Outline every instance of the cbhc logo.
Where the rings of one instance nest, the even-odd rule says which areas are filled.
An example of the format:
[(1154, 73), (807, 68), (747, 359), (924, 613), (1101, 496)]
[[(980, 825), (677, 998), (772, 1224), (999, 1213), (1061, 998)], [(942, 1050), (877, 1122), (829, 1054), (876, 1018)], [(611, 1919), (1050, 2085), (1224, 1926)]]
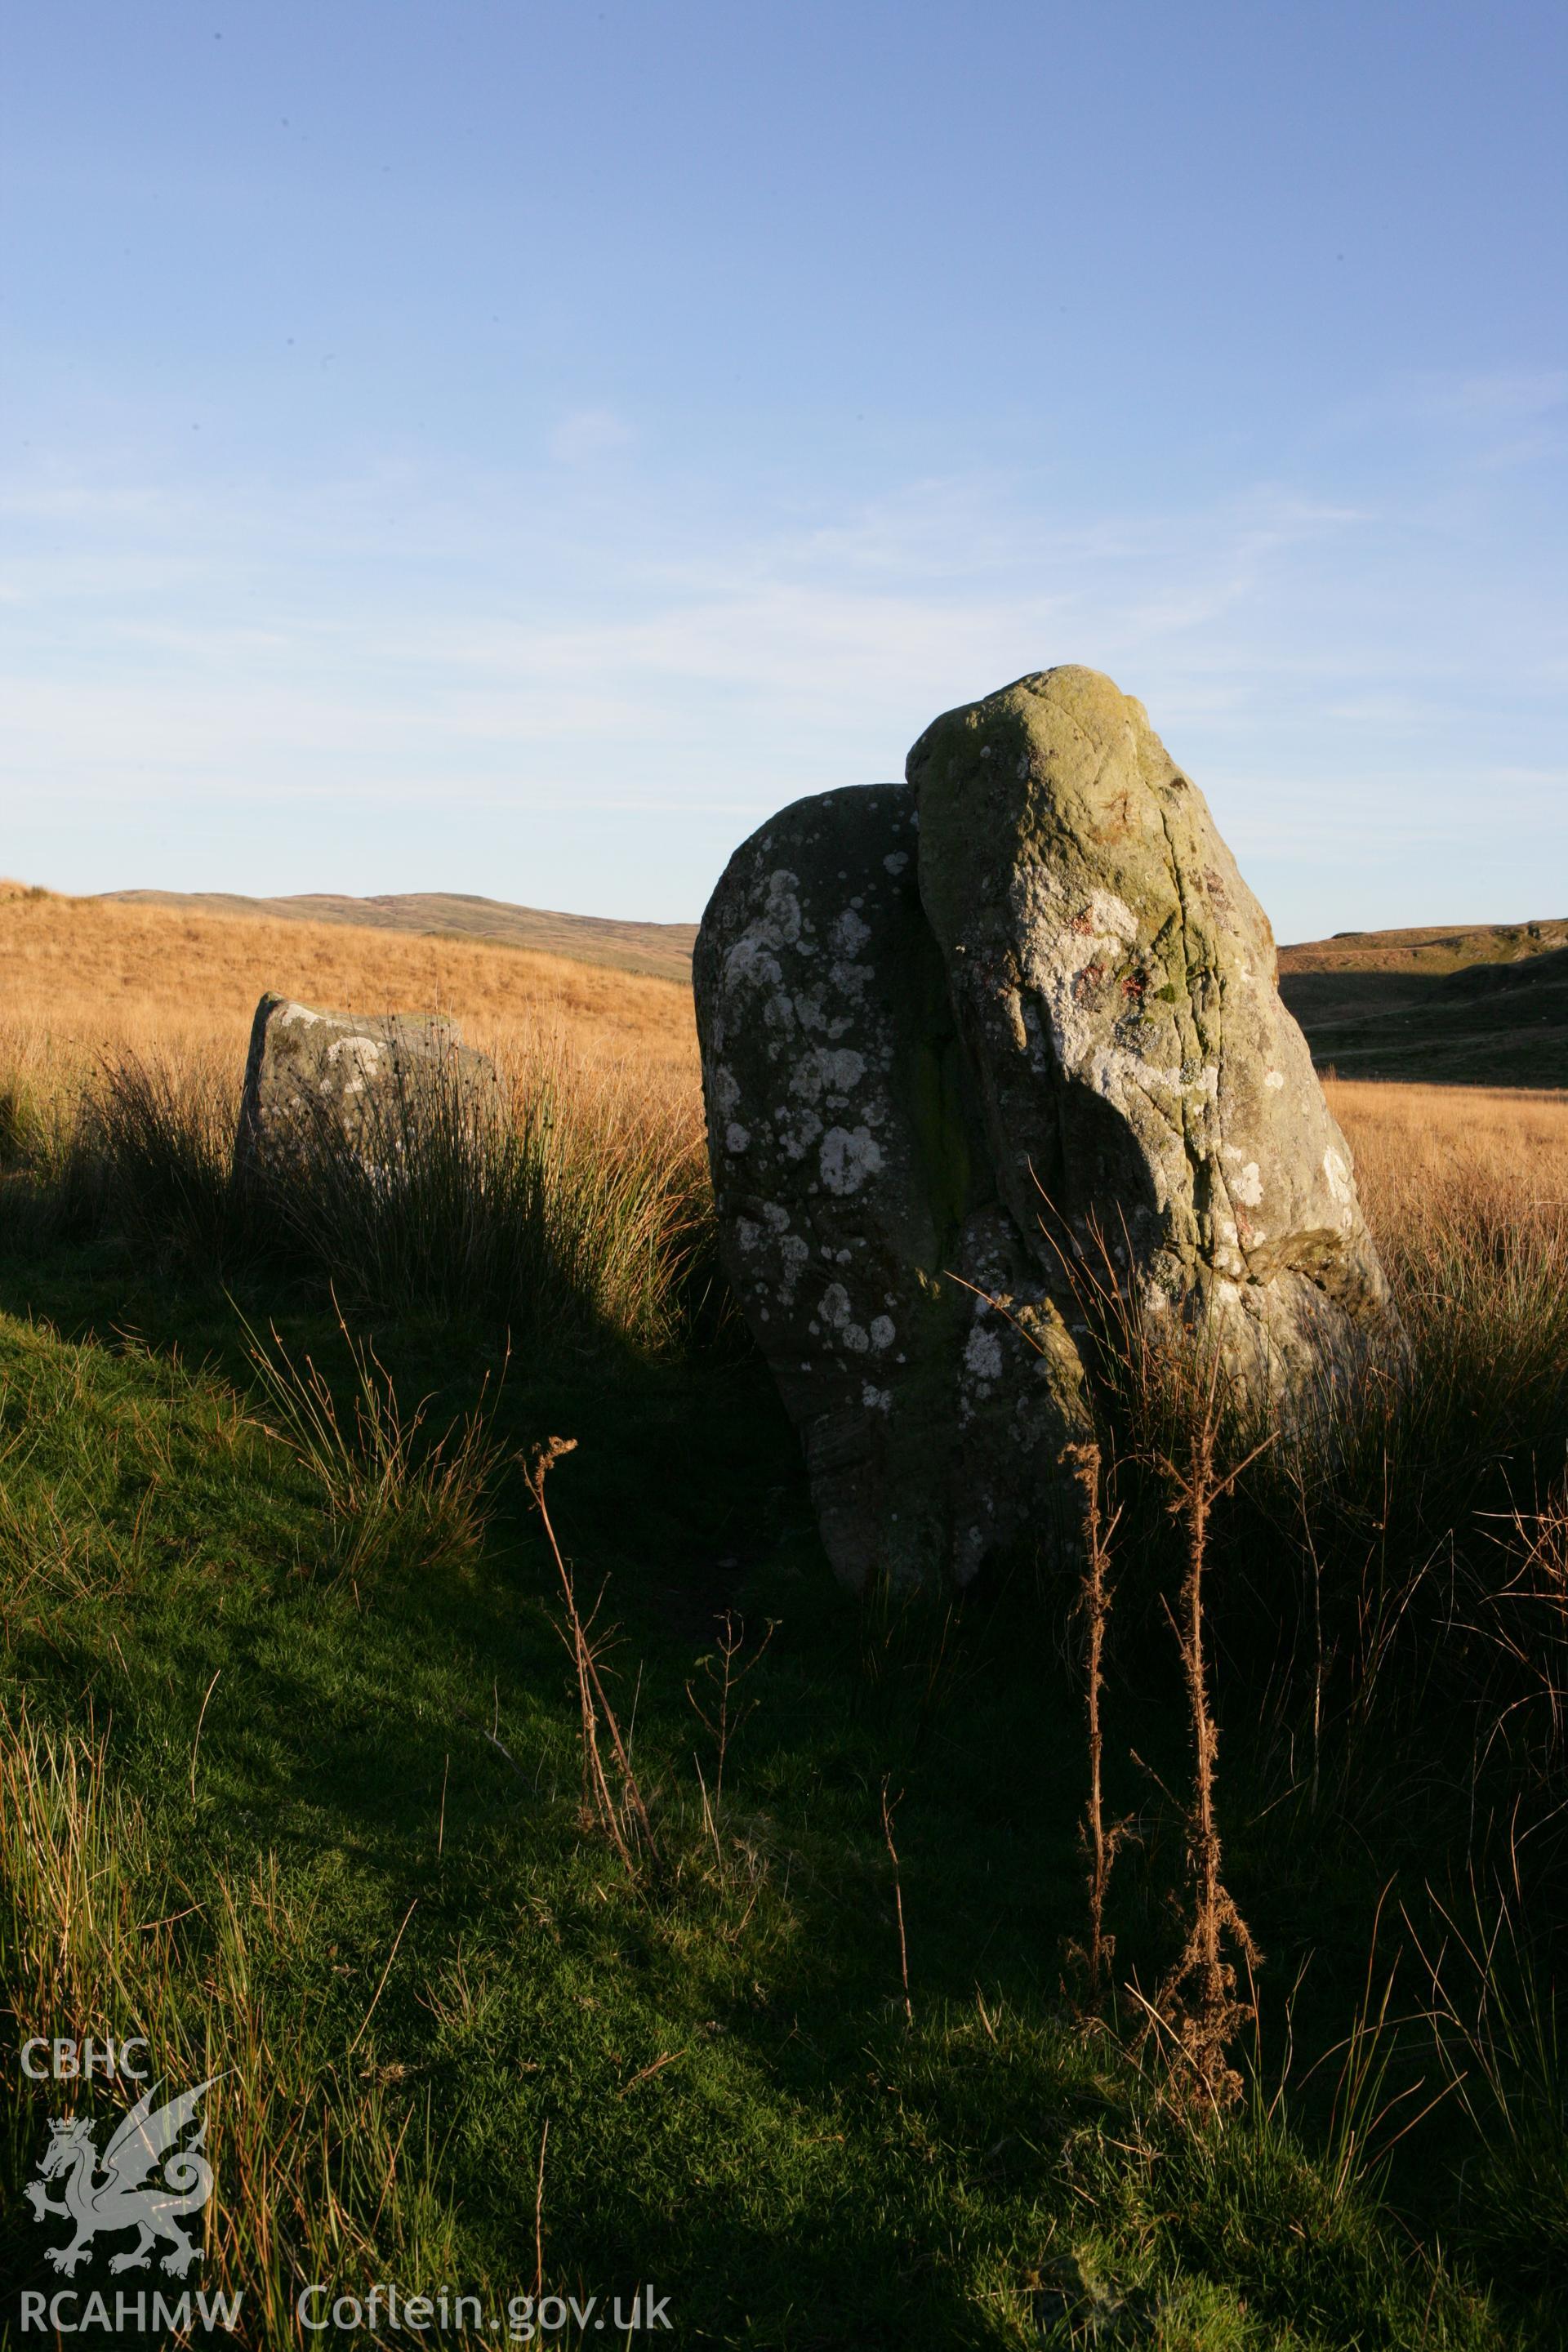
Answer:
[[(146, 2064), (132, 2063), (132, 2053), (139, 2053), (144, 2062), (150, 2049), (146, 2039), (132, 2036), (117, 2043), (112, 2035), (100, 2042), (89, 2036), (82, 2040), (36, 2036), (25, 2042), (20, 2053), (22, 2072), (32, 2080), (89, 2079), (98, 2074), (110, 2081), (117, 2075), (141, 2082), (149, 2078)], [(49, 2063), (39, 2064), (33, 2063), (35, 2053), (44, 2053)]]

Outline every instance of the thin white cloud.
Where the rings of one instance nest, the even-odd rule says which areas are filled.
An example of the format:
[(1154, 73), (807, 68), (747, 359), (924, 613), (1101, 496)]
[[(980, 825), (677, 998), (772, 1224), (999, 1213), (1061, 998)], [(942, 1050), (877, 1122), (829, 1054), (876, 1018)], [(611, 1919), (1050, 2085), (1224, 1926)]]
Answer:
[(636, 437), (629, 425), (608, 406), (594, 406), (573, 412), (557, 425), (550, 438), (551, 456), (559, 463), (569, 466), (582, 466), (628, 447)]
[(1457, 415), (1488, 419), (1535, 417), (1568, 404), (1568, 369), (1522, 369), (1436, 380), (1431, 396), (1434, 407)]
[[(1057, 660), (1093, 663), (1142, 698), (1177, 757), (1191, 765), (1243, 856), (1333, 873), (1352, 835), (1380, 861), (1403, 841), (1415, 891), (1423, 859), (1451, 858), (1482, 804), (1525, 834), (1561, 833), (1564, 796), (1517, 714), (1528, 697), (1562, 699), (1564, 599), (1542, 566), (1477, 567), (1469, 520), (1441, 505), (1442, 478), (1364, 501), (1261, 481), (1244, 495), (1091, 510), (1048, 477), (987, 471), (915, 480), (881, 496), (790, 510), (782, 494), (722, 506), (710, 486), (654, 483), (635, 465), (600, 472), (609, 412), (581, 412), (580, 459), (480, 481), (373, 463), (355, 479), (282, 489), (258, 481), (213, 489), (52, 480), (45, 509), (17, 516), (3, 583), (10, 651), (0, 668), (0, 751), (15, 791), (73, 841), (72, 805), (189, 811), (189, 824), (233, 832), (233, 876), (275, 848), (259, 813), (273, 805), (342, 812), (357, 839), (367, 808), (389, 812), (375, 854), (488, 871), (497, 811), (569, 834), (582, 813), (613, 811), (661, 837), (667, 913), (700, 906), (716, 850), (798, 793), (900, 772), (906, 748), (936, 710)], [(592, 904), (594, 828), (577, 828), (577, 881), (514, 891), (542, 903)]]

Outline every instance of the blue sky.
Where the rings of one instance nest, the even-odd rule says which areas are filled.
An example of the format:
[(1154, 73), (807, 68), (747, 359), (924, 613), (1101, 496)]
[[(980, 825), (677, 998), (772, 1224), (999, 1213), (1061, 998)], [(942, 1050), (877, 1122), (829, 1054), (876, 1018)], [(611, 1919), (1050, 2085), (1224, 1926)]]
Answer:
[(1100, 666), (1134, 694), (1198, 782), (1285, 940), (1352, 927), (1568, 913), (1568, 19), (1557, 5), (1312, 5), (763, 0), (54, 0), (14, 14), (5, 37), (0, 446), (0, 869), (63, 888), (462, 889), (590, 913), (694, 919), (731, 847), (797, 793), (890, 775), (936, 711), (1058, 660)]

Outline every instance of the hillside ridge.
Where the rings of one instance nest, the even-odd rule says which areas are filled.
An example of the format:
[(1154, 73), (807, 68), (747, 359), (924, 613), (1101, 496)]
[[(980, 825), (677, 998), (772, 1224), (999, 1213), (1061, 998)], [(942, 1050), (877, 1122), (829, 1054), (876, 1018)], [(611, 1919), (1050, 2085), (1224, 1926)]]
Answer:
[[(1509, 923), (1434, 926), (1350, 932), (1279, 948), (1280, 994), (1307, 1035), (1316, 1066), (1349, 1076), (1448, 1084), (1541, 1087), (1568, 1087), (1568, 917)], [(130, 889), (103, 893), (76, 904), (160, 908), (209, 917), (239, 917), (485, 947), (534, 950), (600, 970), (688, 984), (697, 925), (642, 922), (536, 909), (464, 892), (386, 894), (360, 898), (321, 892), (269, 898), (237, 894)], [(21, 883), (5, 882), (0, 899), (47, 898)]]
[(340, 923), (437, 937), (453, 937), (549, 953), (655, 977), (682, 981), (689, 977), (697, 926), (575, 915), (500, 901), (477, 894), (450, 892), (381, 894), (357, 898), (343, 894), (313, 893), (257, 898), (237, 893), (126, 889), (97, 894), (101, 902), (164, 906), (188, 912), (238, 915), (295, 921)]
[(1458, 1084), (1559, 1087), (1568, 1082), (1568, 919), (1555, 919), (1516, 924), (1352, 933), (1279, 950), (1280, 994), (1304, 1031), (1317, 1066), (1346, 1076)]
[(1504, 924), (1425, 927), (1373, 931), (1346, 931), (1318, 940), (1280, 946), (1279, 953), (1280, 973), (1370, 971), (1452, 972), (1478, 964), (1514, 963), (1568, 946), (1568, 917)]

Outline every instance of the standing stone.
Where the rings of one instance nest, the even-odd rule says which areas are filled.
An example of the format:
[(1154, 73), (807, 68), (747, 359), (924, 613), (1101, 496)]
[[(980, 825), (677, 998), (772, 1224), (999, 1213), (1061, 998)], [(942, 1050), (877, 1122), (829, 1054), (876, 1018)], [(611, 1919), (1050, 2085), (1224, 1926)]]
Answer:
[[(736, 851), (708, 907), (696, 946), (694, 980), (721, 1258), (803, 1441), (824, 1544), (845, 1582), (964, 1580), (1043, 1503), (1032, 1459), (1081, 1428), (1080, 1375), (1064, 1331), (996, 1192), (984, 1129), (956, 1035), (940, 956), (918, 899), (915, 796), (909, 787), (879, 784), (796, 802)], [(1004, 1297), (1015, 1319), (988, 1306), (977, 1289)]]
[(721, 1256), (752, 1328), (800, 1431), (826, 1549), (846, 1582), (967, 1580), (986, 1558), (1022, 1537), (1058, 1557), (1075, 1540), (1075, 1485), (1060, 1465), (1064, 1444), (1089, 1433), (1084, 1289), (1120, 1292), (1150, 1338), (1198, 1333), (1218, 1350), (1236, 1399), (1279, 1412), (1316, 1394), (1318, 1377), (1392, 1329), (1385, 1284), (1355, 1196), (1350, 1156), (1277, 989), (1273, 937), (1197, 791), (1164, 752), (1142, 708), (1098, 673), (1070, 667), (1033, 676), (933, 723), (910, 751), (906, 786), (866, 786), (795, 803), (736, 851), (705, 912), (693, 973)]
[(286, 1175), (321, 1153), (348, 1150), (368, 1165), (383, 1169), (397, 1161), (416, 1118), (442, 1122), (471, 1136), (501, 1113), (501, 1092), (494, 1066), (488, 1056), (464, 1046), (457, 1023), (443, 1015), (355, 1015), (320, 1012), (269, 993), (260, 1000), (253, 1023), (234, 1150), (236, 1179)]
[(1272, 930), (1218, 834), (1203, 795), (1170, 759), (1142, 707), (1099, 672), (1070, 666), (1035, 675), (936, 720), (911, 750), (907, 769), (921, 808), (920, 888), (980, 1094), (1002, 1193), (1045, 1269), (1059, 1246), (1110, 1264), (1142, 1311), (1205, 1320), (1238, 1387), (1257, 1399), (1282, 1392), (1355, 1335), (1387, 1324), (1387, 1289), (1355, 1195), (1350, 1151), (1324, 1100), (1301, 1033), (1279, 999)]

